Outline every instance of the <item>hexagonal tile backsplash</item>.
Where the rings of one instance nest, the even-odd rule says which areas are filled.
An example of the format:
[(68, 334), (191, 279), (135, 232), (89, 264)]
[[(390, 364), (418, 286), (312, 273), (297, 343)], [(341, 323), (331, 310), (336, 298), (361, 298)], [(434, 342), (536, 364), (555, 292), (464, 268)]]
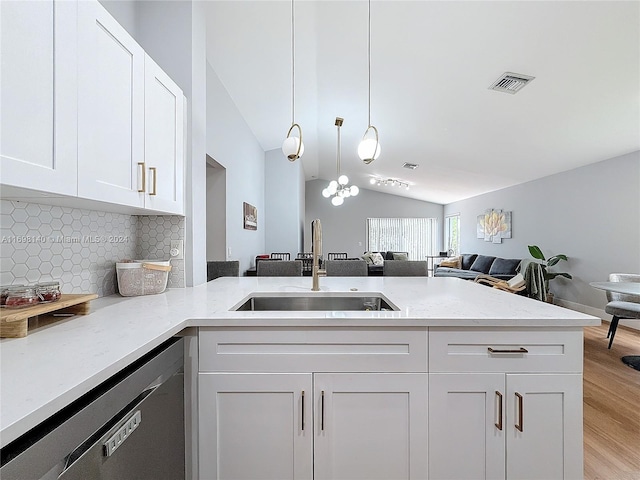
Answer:
[[(184, 239), (184, 218), (176, 216), (135, 216), (13, 201), (0, 200), (0, 281), (1, 285), (33, 283), (59, 279), (63, 293), (77, 293), (94, 292), (101, 296), (107, 296), (117, 292), (117, 281), (115, 263), (124, 259), (169, 259), (170, 240)], [(185, 287), (184, 260), (172, 260), (168, 288)]]

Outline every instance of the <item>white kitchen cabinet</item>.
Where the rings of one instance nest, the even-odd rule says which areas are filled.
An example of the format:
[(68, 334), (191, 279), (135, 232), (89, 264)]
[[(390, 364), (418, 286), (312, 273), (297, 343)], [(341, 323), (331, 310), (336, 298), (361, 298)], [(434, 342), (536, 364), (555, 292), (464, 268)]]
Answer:
[(199, 373), (199, 439), (200, 479), (244, 479), (248, 480), (267, 479), (280, 480), (313, 478), (312, 374), (247, 374)]
[(582, 438), (582, 376), (581, 372), (582, 336), (580, 329), (569, 329), (552, 332), (529, 329), (502, 330), (498, 329), (435, 329), (429, 333), (430, 370), (429, 377), (429, 476), (435, 479), (581, 479), (583, 467)]
[(78, 197), (143, 208), (145, 199), (143, 178), (144, 174), (144, 88), (145, 52), (126, 31), (96, 0), (78, 2)]
[[(368, 329), (271, 329), (200, 328), (199, 419), (199, 454), (200, 478), (215, 479), (239, 478), (354, 479), (423, 479), (427, 478), (428, 428), (428, 380), (426, 372), (426, 329), (389, 329), (385, 332)], [(401, 363), (405, 369), (423, 370), (413, 373), (375, 372)], [(288, 368), (298, 373), (277, 373), (273, 370)], [(390, 358), (385, 363), (381, 351)]]
[(145, 208), (171, 213), (180, 214), (184, 212), (183, 190), (184, 178), (183, 168), (184, 138), (184, 130), (183, 126), (184, 110), (183, 92), (147, 54), (145, 60), (145, 136), (144, 174)]
[(48, 1), (29, 2), (12, 0), (0, 2), (0, 128), (0, 158), (1, 182), (3, 186), (18, 187), (56, 194), (77, 195), (77, 122), (76, 99), (77, 95), (76, 58), (76, 2)]

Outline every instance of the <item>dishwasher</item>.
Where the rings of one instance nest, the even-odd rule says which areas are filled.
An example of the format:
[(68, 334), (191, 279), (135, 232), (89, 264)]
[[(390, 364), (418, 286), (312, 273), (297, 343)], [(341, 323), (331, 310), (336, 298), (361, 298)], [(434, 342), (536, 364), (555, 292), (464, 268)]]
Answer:
[(184, 380), (184, 339), (173, 337), (14, 441), (1, 449), (0, 478), (4, 480), (55, 480), (121, 480), (125, 479), (180, 480), (185, 479)]

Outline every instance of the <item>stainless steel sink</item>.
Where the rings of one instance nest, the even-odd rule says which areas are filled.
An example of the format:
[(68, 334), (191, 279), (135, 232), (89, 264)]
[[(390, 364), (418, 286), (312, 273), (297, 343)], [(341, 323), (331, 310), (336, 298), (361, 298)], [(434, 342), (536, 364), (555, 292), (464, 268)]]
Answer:
[(358, 294), (306, 295), (277, 294), (251, 295), (243, 300), (238, 304), (231, 308), (231, 311), (381, 311), (399, 311), (398, 307), (380, 294)]

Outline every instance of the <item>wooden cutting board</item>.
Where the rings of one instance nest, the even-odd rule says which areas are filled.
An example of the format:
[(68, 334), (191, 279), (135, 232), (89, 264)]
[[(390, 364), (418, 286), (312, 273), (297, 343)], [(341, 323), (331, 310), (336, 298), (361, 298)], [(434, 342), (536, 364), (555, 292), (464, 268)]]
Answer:
[(13, 309), (4, 307), (0, 310), (0, 338), (19, 338), (27, 336), (28, 332), (28, 322), (29, 318), (54, 312), (59, 313), (84, 315), (88, 313), (90, 308), (89, 302), (99, 296), (96, 294), (62, 294), (60, 299), (54, 302), (37, 304), (31, 307), (17, 308)]

